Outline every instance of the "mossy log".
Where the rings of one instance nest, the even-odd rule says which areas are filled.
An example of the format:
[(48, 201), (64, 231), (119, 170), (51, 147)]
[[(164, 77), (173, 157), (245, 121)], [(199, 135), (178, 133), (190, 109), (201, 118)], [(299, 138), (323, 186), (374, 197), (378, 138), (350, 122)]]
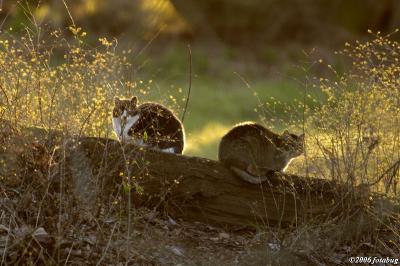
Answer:
[[(132, 144), (122, 146), (119, 142), (109, 139), (86, 137), (61, 138), (58, 134), (48, 134), (43, 130), (29, 130), (31, 137), (25, 133), (22, 141), (14, 141), (14, 148), (19, 145), (29, 147), (30, 143), (42, 143), (55, 159), (60, 162), (58, 169), (53, 171), (52, 178), (68, 177), (64, 182), (65, 188), (75, 195), (79, 204), (94, 212), (101, 202), (110, 201), (115, 194), (126, 195), (130, 191), (133, 206), (137, 207), (144, 206), (161, 209), (172, 217), (223, 225), (291, 225), (300, 223), (306, 219), (334, 213), (339, 205), (336, 194), (343, 188), (332, 182), (320, 179), (310, 179), (278, 173), (272, 173), (269, 180), (259, 185), (249, 184), (239, 179), (220, 162), (203, 158), (165, 153), (138, 147)], [(7, 158), (7, 150), (2, 150), (2, 159)]]

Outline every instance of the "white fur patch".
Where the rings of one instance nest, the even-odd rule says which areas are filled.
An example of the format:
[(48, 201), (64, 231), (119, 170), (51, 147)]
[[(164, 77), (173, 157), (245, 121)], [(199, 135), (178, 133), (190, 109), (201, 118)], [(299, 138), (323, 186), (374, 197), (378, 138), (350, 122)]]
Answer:
[(114, 117), (112, 118), (113, 128), (115, 133), (120, 141), (123, 141), (129, 139), (130, 137), (128, 133), (130, 129), (139, 119), (139, 115), (131, 116), (127, 116), (127, 112), (125, 110), (124, 113), (119, 117)]
[(162, 152), (169, 153), (175, 153), (175, 149), (173, 147), (169, 148), (161, 149)]
[(130, 135), (129, 137), (128, 133), (130, 129), (139, 119), (139, 115), (136, 115), (132, 117), (130, 116), (127, 117), (125, 127), (124, 125), (122, 135), (124, 139), (129, 139)]
[(121, 131), (122, 127), (120, 118), (118, 117), (113, 117), (112, 120), (113, 128), (115, 133), (119, 140), (120, 140), (121, 136)]

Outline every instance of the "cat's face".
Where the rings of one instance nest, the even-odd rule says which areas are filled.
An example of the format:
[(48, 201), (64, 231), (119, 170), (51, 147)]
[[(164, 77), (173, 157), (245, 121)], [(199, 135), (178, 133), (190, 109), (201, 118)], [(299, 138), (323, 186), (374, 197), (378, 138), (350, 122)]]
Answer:
[(119, 140), (123, 141), (129, 138), (129, 131), (131, 127), (133, 127), (138, 120), (139, 116), (137, 108), (137, 98), (133, 97), (129, 100), (122, 100), (115, 96), (114, 103), (113, 116), (112, 120), (113, 126), (114, 131), (117, 136)]
[(284, 142), (284, 148), (292, 157), (299, 156), (304, 153), (304, 134), (299, 135), (292, 134), (285, 130), (283, 134), (281, 136)]
[(114, 102), (113, 117), (115, 118), (119, 118), (122, 120), (126, 120), (127, 118), (135, 115), (137, 111), (137, 97), (135, 96), (130, 99), (121, 99), (117, 97), (114, 98)]

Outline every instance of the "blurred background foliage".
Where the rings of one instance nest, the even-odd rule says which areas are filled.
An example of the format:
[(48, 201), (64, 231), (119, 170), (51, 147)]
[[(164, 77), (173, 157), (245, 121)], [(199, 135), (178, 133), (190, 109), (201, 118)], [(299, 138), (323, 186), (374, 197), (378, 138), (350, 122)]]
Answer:
[(232, 0), (121, 0), (65, 0), (45, 0), (13, 1), (1, 0), (2, 12), (0, 16), (4, 22), (5, 17), (11, 16), (6, 22), (17, 27), (22, 25), (26, 19), (22, 5), (27, 3), (34, 12), (39, 23), (46, 21), (56, 28), (68, 26), (72, 23), (64, 5), (67, 5), (75, 23), (93, 33), (110, 35), (116, 37), (123, 35), (129, 35), (136, 38), (143, 38), (165, 26), (163, 33), (168, 34), (172, 33), (177, 34), (184, 38), (209, 40), (215, 38), (219, 41), (228, 45), (241, 45), (248, 47), (249, 41), (257, 46), (264, 42), (281, 43), (294, 41), (303, 43), (335, 45), (356, 35), (365, 35), (368, 29), (374, 31), (391, 32), (400, 24), (400, 4), (395, 0), (339, 0), (335, 1), (323, 0), (250, 0), (246, 1)]
[[(33, 27), (38, 28), (37, 34), (59, 30), (73, 37), (68, 28), (72, 25), (83, 28), (85, 46), (96, 47), (99, 38), (106, 37), (111, 40), (116, 51), (124, 54), (132, 64), (128, 76), (138, 84), (135, 89), (141, 100), (156, 100), (174, 109), (179, 116), (182, 112), (188, 85), (188, 44), (191, 45), (193, 65), (192, 90), (185, 125), (189, 142), (186, 153), (215, 158), (218, 140), (233, 124), (246, 120), (262, 121), (278, 131), (288, 126), (297, 133), (301, 130), (299, 102), (305, 99), (310, 106), (316, 105), (322, 94), (316, 89), (308, 88), (310, 76), (332, 73), (326, 69), (315, 65), (321, 59), (339, 72), (346, 64), (333, 55), (333, 50), (341, 49), (346, 42), (371, 38), (367, 30), (389, 34), (400, 25), (400, 2), (396, 0), (250, 0), (246, 1), (234, 0), (75, 0), (32, 0), (28, 1), (0, 0), (0, 25), (2, 34), (17, 34)], [(292, 106), (291, 113), (285, 106)], [(307, 98), (304, 92), (307, 87)], [(399, 38), (398, 34), (392, 37)]]

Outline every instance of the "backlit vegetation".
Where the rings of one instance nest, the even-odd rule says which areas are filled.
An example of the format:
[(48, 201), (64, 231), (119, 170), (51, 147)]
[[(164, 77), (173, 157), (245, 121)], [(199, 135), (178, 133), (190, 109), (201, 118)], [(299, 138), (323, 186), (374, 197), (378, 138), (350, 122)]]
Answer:
[(81, 28), (69, 27), (72, 37), (67, 39), (60, 31), (53, 31), (49, 37), (41, 39), (40, 32), (27, 28), (27, 34), (21, 37), (15, 37), (10, 30), (7, 34), (3, 34), (0, 43), (0, 66), (2, 74), (0, 78), (1, 98), (1, 118), (10, 120), (17, 125), (41, 126), (47, 129), (57, 129), (68, 133), (101, 136), (110, 136), (110, 113), (112, 106), (112, 98), (116, 95), (130, 96), (134, 89), (136, 94), (140, 93), (136, 83), (128, 79), (131, 65), (124, 54), (130, 54), (129, 50), (120, 55), (115, 54), (116, 41), (99, 38), (97, 47), (91, 48), (85, 46), (84, 41), (86, 34)]
[[(330, 65), (326, 66), (332, 70), (333, 78), (326, 78), (314, 79), (314, 86), (320, 88), (324, 95), (325, 100), (323, 104), (312, 109), (306, 107), (304, 120), (307, 137), (308, 152), (304, 161), (306, 168), (303, 172), (317, 176), (322, 176), (353, 185), (381, 185), (375, 188), (380, 190), (396, 192), (396, 186), (399, 178), (400, 142), (400, 69), (399, 65), (400, 53), (400, 44), (378, 33), (373, 40), (361, 43), (357, 42), (352, 45), (346, 43), (345, 48), (336, 54), (344, 57), (351, 65), (350, 69), (343, 73), (338, 73)], [(326, 65), (322, 62), (318, 62), (319, 66)]]

